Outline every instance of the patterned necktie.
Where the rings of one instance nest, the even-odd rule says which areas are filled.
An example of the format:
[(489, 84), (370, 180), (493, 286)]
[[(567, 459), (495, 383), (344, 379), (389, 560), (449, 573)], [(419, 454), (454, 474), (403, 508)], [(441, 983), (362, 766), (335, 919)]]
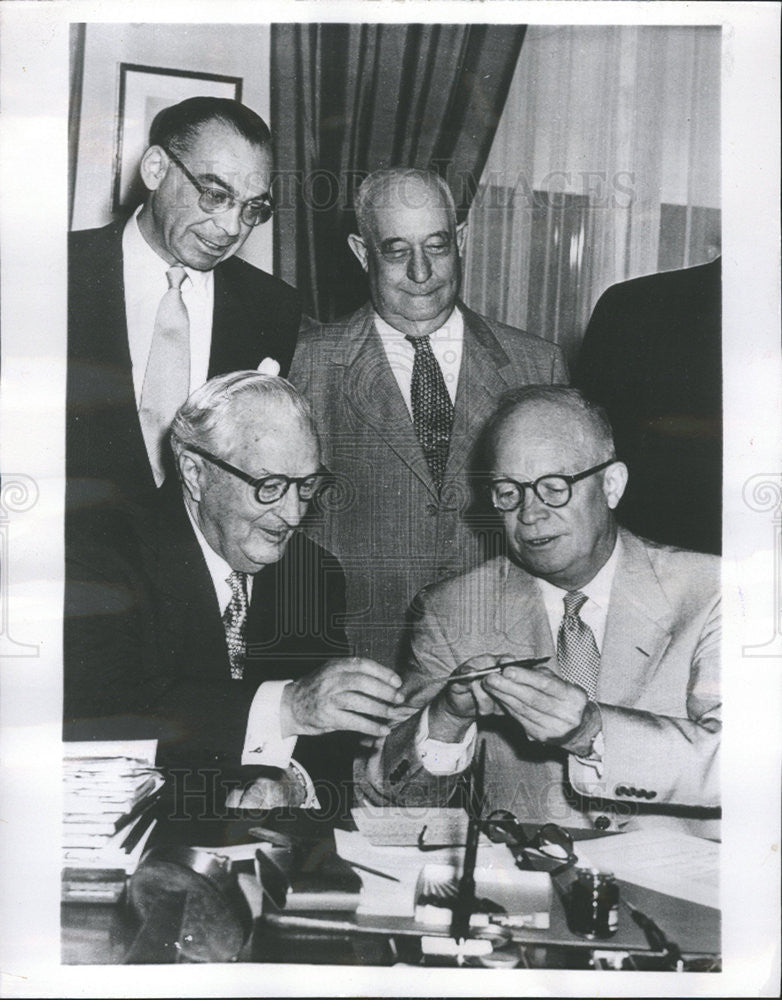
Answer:
[(222, 618), (225, 632), (232, 679), (242, 680), (246, 655), (246, 629), (248, 609), (247, 582), (247, 574), (243, 572), (233, 571), (226, 581), (230, 585), (232, 593), (231, 599), (224, 612)]
[(441, 370), (432, 350), (429, 336), (407, 337), (415, 351), (415, 356), (411, 384), (411, 399), (415, 431), (423, 450), (438, 493), (442, 486), (448, 454), (453, 417), (453, 405), (449, 396)]
[(582, 592), (576, 591), (567, 593), (563, 600), (565, 611), (558, 633), (557, 646), (557, 659), (564, 679), (583, 688), (591, 700), (595, 697), (600, 664), (600, 656), (592, 629), (580, 618), (580, 611), (588, 598)]
[(166, 476), (163, 459), (166, 436), (176, 411), (188, 396), (190, 376), (190, 349), (188, 312), (182, 298), (181, 286), (187, 275), (182, 265), (174, 265), (166, 273), (169, 286), (158, 307), (150, 350), (142, 388), (139, 415), (143, 436), (156, 484), (160, 486)]

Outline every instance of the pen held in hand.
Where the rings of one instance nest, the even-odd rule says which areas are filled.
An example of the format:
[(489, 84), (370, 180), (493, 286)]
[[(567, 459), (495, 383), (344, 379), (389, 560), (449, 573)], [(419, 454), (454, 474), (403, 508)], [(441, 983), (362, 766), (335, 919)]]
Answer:
[(539, 657), (537, 658), (531, 658), (515, 660), (495, 664), (489, 667), (463, 674), (452, 674), (441, 682), (445, 685), (452, 683), (469, 683), (475, 680), (494, 673), (499, 672), (506, 667), (516, 667), (533, 668), (549, 661), (550, 657)]

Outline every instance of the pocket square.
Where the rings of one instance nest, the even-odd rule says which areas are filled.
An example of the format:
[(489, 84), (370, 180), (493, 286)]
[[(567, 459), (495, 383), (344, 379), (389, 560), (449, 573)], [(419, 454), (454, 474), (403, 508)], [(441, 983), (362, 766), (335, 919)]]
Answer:
[(257, 371), (262, 374), (273, 376), (278, 376), (280, 372), (280, 365), (276, 360), (270, 357), (267, 357), (262, 360), (258, 366)]

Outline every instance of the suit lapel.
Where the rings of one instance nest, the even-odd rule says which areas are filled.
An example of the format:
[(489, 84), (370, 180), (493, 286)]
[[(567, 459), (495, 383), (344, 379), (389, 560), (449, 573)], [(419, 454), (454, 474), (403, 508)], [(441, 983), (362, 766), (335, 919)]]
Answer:
[(389, 446), (436, 498), (430, 472), (408, 411), (374, 325), (371, 308), (367, 307), (357, 315), (354, 329), (356, 335), (341, 354), (335, 355), (336, 363), (347, 366), (345, 382), (346, 400), (360, 420), (371, 426), (378, 436)]
[(156, 591), (160, 596), (161, 605), (159, 612), (162, 617), (164, 635), (184, 636), (192, 663), (201, 664), (204, 672), (226, 679), (231, 677), (224, 632), (212, 580), (175, 483), (169, 486), (168, 479), (161, 491), (158, 528), (158, 546), (156, 572)]
[(596, 698), (610, 703), (632, 705), (649, 682), (669, 644), (671, 637), (672, 611), (655, 575), (642, 542), (630, 533), (621, 530), (622, 551), (612, 587)]
[(506, 353), (484, 320), (463, 305), (458, 304), (464, 318), (464, 340), (447, 469), (445, 474), (452, 476), (460, 472), (468, 458), (478, 430), (495, 409), (497, 399), (513, 384), (512, 366)]
[(261, 358), (262, 316), (253, 314), (253, 309), (246, 305), (243, 298), (241, 283), (231, 271), (230, 260), (214, 269), (214, 297), (212, 331), (208, 377), (226, 372), (257, 368)]
[[(504, 580), (495, 618), (495, 629), (507, 635), (514, 655), (531, 658), (556, 656), (548, 620), (540, 592), (533, 578), (506, 559), (503, 571)], [(550, 667), (556, 671), (556, 663)]]

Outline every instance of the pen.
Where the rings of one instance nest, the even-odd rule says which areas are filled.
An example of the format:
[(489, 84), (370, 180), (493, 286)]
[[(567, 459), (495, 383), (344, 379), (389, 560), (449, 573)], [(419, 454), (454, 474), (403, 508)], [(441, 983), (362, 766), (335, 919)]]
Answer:
[(354, 868), (394, 882), (400, 882), (400, 879), (392, 875), (353, 861), (344, 859), (348, 865)]
[(466, 683), (500, 671), (506, 667), (519, 667), (532, 668), (549, 661), (550, 657), (542, 657), (513, 660), (502, 663), (498, 663), (491, 666), (460, 675), (451, 675), (442, 682), (445, 684), (458, 682), (459, 683)]

